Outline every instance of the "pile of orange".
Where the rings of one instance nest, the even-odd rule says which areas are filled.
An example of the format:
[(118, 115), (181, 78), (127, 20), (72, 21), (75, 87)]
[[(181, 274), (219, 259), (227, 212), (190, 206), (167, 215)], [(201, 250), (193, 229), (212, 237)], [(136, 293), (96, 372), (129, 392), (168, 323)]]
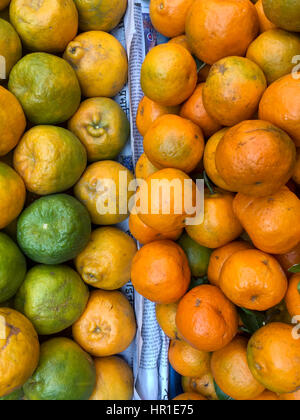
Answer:
[[(300, 377), (300, 338), (297, 325), (300, 309), (300, 188), (300, 99), (299, 76), (296, 58), (300, 47), (300, 6), (298, 2), (282, 0), (190, 0), (150, 0), (150, 14), (153, 26), (158, 32), (172, 39), (168, 43), (154, 47), (147, 55), (141, 69), (141, 86), (145, 95), (140, 104), (136, 121), (137, 127), (144, 139), (144, 152), (136, 166), (136, 176), (140, 182), (130, 228), (133, 235), (144, 245), (134, 258), (132, 266), (132, 282), (139, 293), (157, 304), (157, 321), (170, 340), (169, 358), (171, 365), (181, 375), (184, 393), (175, 399), (201, 399), (268, 400), (299, 399)], [(176, 233), (185, 228), (182, 238), (177, 241)], [(176, 205), (178, 199), (185, 205), (179, 211)], [(199, 194), (203, 179), (206, 191)], [(202, 204), (200, 215), (196, 210), (200, 200)], [(173, 185), (166, 194), (166, 184)], [(183, 189), (189, 183), (190, 189)]]

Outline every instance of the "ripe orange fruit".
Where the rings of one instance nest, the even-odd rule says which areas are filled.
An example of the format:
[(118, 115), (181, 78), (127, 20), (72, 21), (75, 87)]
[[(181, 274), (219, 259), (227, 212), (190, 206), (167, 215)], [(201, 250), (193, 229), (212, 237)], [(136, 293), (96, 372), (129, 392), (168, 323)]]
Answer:
[(192, 95), (183, 105), (180, 112), (181, 117), (185, 118), (190, 120), (199, 126), (203, 131), (205, 137), (209, 137), (221, 129), (221, 125), (208, 115), (203, 103), (203, 93), (204, 83), (200, 83)]
[(214, 353), (213, 353), (211, 362), (212, 372), (216, 382), (223, 392), (236, 400), (249, 400), (259, 396), (264, 391), (264, 387), (254, 378), (248, 366), (247, 359), (247, 348), (248, 340), (243, 337), (237, 337), (232, 342), (222, 349)]
[(293, 175), (293, 179), (299, 186), (300, 184), (300, 148), (298, 149), (297, 150), (297, 157), (296, 166)]
[(219, 124), (227, 126), (232, 126), (244, 120), (251, 119), (258, 108), (259, 102), (267, 86), (266, 78), (264, 74), (257, 64), (244, 57), (226, 57), (213, 65), (210, 71), (205, 85), (203, 89), (203, 100), (204, 106), (209, 115), (216, 120)]
[(192, 172), (200, 161), (203, 155), (204, 149), (204, 139), (201, 129), (195, 124), (187, 119), (174, 115), (163, 115), (156, 120), (151, 126), (144, 137), (144, 148), (146, 155), (154, 166), (161, 169), (166, 168), (173, 168), (181, 170), (187, 173)]
[(178, 305), (178, 303), (173, 303), (169, 304), (156, 304), (156, 315), (157, 321), (161, 328), (164, 332), (170, 339), (175, 340), (180, 339), (179, 333), (176, 324), (176, 316)]
[(155, 29), (159, 32), (165, 36), (170, 38), (184, 34), (185, 30), (185, 23), (187, 14), (189, 9), (193, 3), (194, 0), (150, 0), (150, 15), (151, 21)]
[(262, 0), (258, 0), (255, 5), (258, 16), (260, 29), (260, 33), (262, 33), (269, 30), (277, 28), (276, 27), (276, 25), (269, 20), (266, 16), (264, 10), (262, 2)]
[(288, 253), (299, 244), (300, 232), (300, 201), (295, 194), (290, 191), (287, 187), (282, 187), (277, 193), (263, 197), (253, 197), (238, 193), (234, 200), (233, 207), (235, 213), (256, 247), (264, 252), (272, 254), (281, 254)]
[(263, 401), (277, 401), (279, 400), (278, 395), (270, 391), (265, 390), (262, 394), (252, 400)]
[(279, 396), (279, 400), (286, 400), (299, 401), (300, 399), (300, 390), (297, 391), (293, 393), (282, 394)]
[(211, 0), (208, 2), (205, 0), (195, 0), (187, 15), (186, 26), (186, 32), (188, 39), (193, 51), (199, 59), (208, 64), (213, 64), (217, 61), (225, 57), (232, 56), (243, 56), (249, 45), (256, 36), (258, 32), (259, 26), (257, 14), (254, 5), (248, 0)]
[(184, 34), (185, 35), (180, 35), (173, 38), (168, 41), (169, 43), (173, 43), (178, 44), (182, 46), (187, 49), (191, 54), (192, 52), (190, 45), (188, 43), (186, 35)]
[(232, 341), (237, 332), (238, 328), (239, 318), (235, 307), (225, 296), (219, 288), (209, 285), (204, 285), (194, 288), (183, 297), (179, 304), (176, 317), (176, 321), (177, 327), (184, 340), (197, 349), (210, 352), (220, 350)]
[(258, 120), (251, 120), (249, 121), (244, 121), (228, 130), (218, 145), (216, 152), (216, 166), (220, 175), (229, 186), (235, 191), (254, 196), (264, 196), (275, 193), (288, 182), (292, 175), (295, 167), (296, 159), (296, 150), (292, 140), (284, 131), (267, 122)]
[(167, 114), (179, 114), (180, 106), (164, 106), (159, 104), (144, 96), (141, 100), (138, 107), (136, 119), (136, 124), (138, 129), (143, 138), (154, 121), (161, 116)]
[(210, 370), (209, 372), (204, 374), (203, 376), (194, 378), (187, 377), (183, 377), (182, 380), (182, 385), (185, 392), (194, 392), (198, 393), (203, 396), (209, 400), (218, 400), (215, 389), (214, 380), (214, 379)]
[(289, 282), (288, 290), (285, 298), (285, 302), (287, 307), (287, 309), (291, 317), (298, 316), (300, 313), (300, 274), (296, 274), (291, 277), (291, 278)]
[(137, 292), (149, 300), (158, 303), (167, 304), (177, 302), (186, 292), (189, 286), (191, 278), (191, 273), (186, 255), (180, 246), (171, 241), (166, 240), (154, 242), (144, 246), (136, 255), (133, 261), (131, 275), (132, 282)]
[(20, 139), (23, 134), (26, 127), (26, 120), (25, 115), (21, 106), (18, 100), (12, 93), (0, 86), (0, 128), (1, 132), (0, 143), (0, 156), (3, 156), (9, 153), (18, 143)]
[(268, 121), (285, 131), (292, 137), (297, 147), (300, 147), (300, 87), (299, 80), (296, 79), (293, 74), (289, 74), (272, 83), (265, 92), (261, 100), (259, 108), (259, 118), (263, 120)]
[(257, 331), (251, 338), (248, 345), (248, 361), (249, 367), (254, 377), (264, 386), (271, 391), (278, 393), (290, 393), (296, 391), (300, 386), (300, 365), (299, 361), (300, 347), (300, 341), (294, 338), (293, 331), (294, 326), (281, 323), (271, 323)]
[(239, 237), (243, 230), (239, 221), (233, 211), (233, 202), (234, 198), (233, 194), (221, 191), (217, 189), (213, 195), (209, 191), (205, 191), (204, 204), (204, 220), (202, 224), (187, 226), (186, 230), (189, 236), (200, 245), (210, 248), (217, 248), (223, 246)]
[(206, 398), (202, 396), (201, 395), (196, 393), (191, 393), (192, 392), (188, 393), (184, 393), (179, 395), (175, 398), (172, 400), (177, 400), (181, 401), (188, 400), (192, 401), (193, 400), (206, 400)]
[(137, 163), (135, 170), (135, 174), (137, 179), (141, 179), (145, 180), (149, 177), (155, 173), (159, 171), (159, 169), (155, 167), (154, 166), (147, 157), (145, 153), (143, 153), (140, 157)]
[(298, 264), (300, 260), (300, 241), (299, 244), (294, 248), (290, 251), (284, 254), (279, 255), (275, 255), (276, 260), (277, 259), (281, 266), (284, 270), (286, 274), (286, 275), (290, 276), (292, 275), (288, 271), (292, 266)]
[(122, 352), (127, 349), (135, 337), (136, 331), (136, 323), (133, 309), (126, 297), (120, 291), (112, 291), (96, 290), (91, 293), (86, 309), (79, 319), (73, 326), (72, 330), (75, 341), (85, 350), (92, 355), (98, 357), (110, 356)]
[(244, 250), (251, 249), (252, 247), (250, 243), (242, 241), (236, 241), (228, 244), (213, 251), (209, 262), (208, 273), (207, 272), (209, 282), (213, 285), (220, 286), (220, 275), (223, 267), (225, 263), (231, 256), (237, 252)]
[(129, 228), (132, 235), (135, 239), (143, 245), (159, 240), (163, 240), (167, 239), (177, 241), (180, 237), (184, 229), (179, 229), (172, 232), (164, 233), (155, 230), (144, 224), (140, 218), (137, 214), (131, 213), (129, 220)]
[(238, 306), (246, 308), (251, 310), (264, 311), (273, 307), (280, 303), (283, 299), (286, 293), (288, 285), (286, 277), (281, 267), (275, 258), (267, 254), (257, 250), (242, 250), (235, 253), (225, 262), (220, 275), (220, 286), (225, 295), (234, 303)]
[(196, 187), (195, 183), (191, 181), (191, 178), (181, 171), (176, 169), (165, 169), (155, 173), (147, 179), (145, 184), (142, 185), (138, 191), (136, 199), (138, 215), (144, 224), (162, 233), (169, 233), (184, 228), (188, 219), (193, 217), (195, 212), (196, 191)]
[(210, 363), (211, 357), (210, 353), (204, 351), (198, 350), (192, 347), (187, 343), (183, 341), (177, 340), (172, 340), (170, 344), (169, 353), (169, 361), (174, 370), (183, 376), (187, 376), (192, 377), (201, 376), (206, 373), (210, 371)]
[(147, 55), (142, 66), (141, 73), (141, 84), (143, 92), (147, 97), (160, 104), (167, 106), (175, 106), (180, 104), (190, 97), (196, 87), (197, 81), (197, 68), (196, 63), (191, 54), (183, 47), (177, 44), (172, 43), (168, 43), (157, 46), (150, 51)]

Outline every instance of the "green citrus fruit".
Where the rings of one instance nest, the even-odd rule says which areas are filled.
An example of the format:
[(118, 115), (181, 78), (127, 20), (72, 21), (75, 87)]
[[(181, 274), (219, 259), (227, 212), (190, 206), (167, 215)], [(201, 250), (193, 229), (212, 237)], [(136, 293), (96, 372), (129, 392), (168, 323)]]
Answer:
[(188, 258), (192, 274), (195, 277), (201, 277), (207, 274), (208, 267), (211, 254), (212, 250), (203, 246), (202, 246), (197, 243), (185, 233), (184, 233), (179, 240), (178, 243), (182, 248), (185, 252)]
[(25, 278), (26, 272), (26, 262), (25, 258), (21, 252), (16, 244), (4, 233), (0, 232), (0, 302), (4, 302), (10, 299), (14, 296), (18, 289), (21, 285)]
[(22, 388), (21, 388), (4, 397), (0, 397), (0, 401), (10, 401), (14, 400), (14, 401), (18, 400), (22, 400), (24, 396), (24, 392), (23, 392)]
[(47, 195), (68, 190), (77, 182), (86, 168), (87, 160), (87, 155), (84, 147), (76, 136), (68, 130), (60, 127), (43, 125), (35, 127), (26, 132), (17, 147), (14, 154), (14, 165), (15, 169), (24, 180), (27, 190), (38, 195)]
[(299, 0), (263, 0), (263, 5), (264, 11), (268, 19), (272, 22), (277, 26), (281, 28), (289, 31), (300, 32), (300, 4)]
[(88, 300), (89, 294), (87, 287), (76, 272), (68, 266), (54, 266), (38, 265), (30, 270), (16, 296), (15, 303), (15, 308), (26, 316), (33, 324), (39, 335), (50, 335), (60, 332), (69, 327), (82, 315)]
[(69, 119), (75, 112), (80, 104), (81, 94), (79, 83), (73, 69), (66, 61), (59, 57), (45, 53), (34, 53), (25, 56), (14, 66), (10, 74), (8, 88), (18, 98), (29, 120), (35, 124), (56, 124), (61, 123)]
[(5, 66), (6, 74), (8, 75), (12, 68), (22, 56), (22, 45), (19, 37), (17, 33), (11, 24), (6, 21), (7, 20), (0, 19), (0, 56), (5, 57)]
[(38, 367), (31, 379), (28, 380), (23, 389), (26, 397), (30, 400), (88, 400), (93, 392), (96, 381), (96, 376), (94, 364), (91, 357), (85, 352), (74, 342), (65, 338), (56, 338), (42, 344), (40, 360)]
[(17, 230), (18, 243), (25, 254), (34, 261), (45, 264), (59, 264), (75, 258), (85, 247), (89, 240), (91, 232), (91, 224), (90, 217), (85, 207), (78, 200), (68, 195), (60, 194), (40, 198), (30, 205), (21, 215), (18, 221)]

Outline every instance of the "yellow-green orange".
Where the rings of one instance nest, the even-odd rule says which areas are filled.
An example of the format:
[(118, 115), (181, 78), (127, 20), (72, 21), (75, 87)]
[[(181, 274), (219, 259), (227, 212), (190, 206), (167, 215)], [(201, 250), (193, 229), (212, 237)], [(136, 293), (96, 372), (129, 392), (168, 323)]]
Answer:
[(12, 68), (21, 57), (22, 55), (22, 45), (19, 37), (17, 33), (13, 27), (10, 23), (0, 18), (0, 56), (4, 57), (5, 61), (5, 72), (7, 76)]
[(286, 30), (294, 32), (300, 32), (300, 4), (298, 0), (263, 0), (263, 7), (267, 18), (277, 26)]

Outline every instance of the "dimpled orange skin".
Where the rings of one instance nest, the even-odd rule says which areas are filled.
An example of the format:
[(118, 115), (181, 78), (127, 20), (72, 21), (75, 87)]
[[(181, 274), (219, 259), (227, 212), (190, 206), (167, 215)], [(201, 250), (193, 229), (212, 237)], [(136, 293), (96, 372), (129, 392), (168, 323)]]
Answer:
[(179, 106), (170, 107), (161, 105), (156, 103), (150, 99), (145, 96), (141, 100), (137, 111), (136, 122), (137, 127), (141, 135), (144, 137), (152, 124), (156, 119), (163, 115), (168, 114), (179, 114), (180, 108)]
[(199, 350), (211, 352), (216, 351), (221, 349), (231, 342), (237, 333), (238, 329), (239, 319), (235, 306), (228, 300), (220, 289), (214, 286), (208, 285), (203, 285), (194, 288), (185, 295), (179, 303), (176, 318), (176, 324), (178, 329), (184, 340), (194, 347)]
[(263, 0), (258, 0), (255, 5), (258, 16), (259, 21), (260, 33), (262, 33), (269, 30), (277, 28), (276, 27), (276, 25), (271, 22), (266, 16), (264, 12), (262, 1)]
[(234, 253), (244, 250), (251, 249), (252, 247), (250, 243), (242, 241), (236, 241), (228, 244), (213, 251), (210, 258), (207, 275), (210, 283), (216, 286), (220, 286), (220, 275), (223, 267), (225, 263)]
[(265, 75), (258, 66), (247, 58), (234, 56), (227, 57), (215, 63), (212, 67), (210, 71), (203, 90), (203, 100), (204, 106), (209, 115), (216, 120), (219, 124), (230, 127), (242, 121), (252, 118), (258, 108), (259, 102), (267, 86)]
[(157, 321), (161, 328), (164, 332), (170, 339), (175, 340), (180, 339), (179, 333), (176, 324), (176, 316), (178, 305), (178, 303), (173, 303), (169, 304), (156, 304), (156, 315)]
[(196, 400), (203, 400), (201, 401), (207, 400), (207, 399), (199, 394), (190, 392), (188, 393), (184, 393), (179, 395), (172, 400), (176, 400), (181, 401), (187, 400), (191, 400), (189, 401)]
[(264, 390), (264, 388), (253, 376), (248, 366), (247, 359), (247, 348), (248, 340), (243, 337), (237, 337), (232, 342), (222, 349), (214, 353), (213, 352), (211, 363), (212, 372), (215, 380), (219, 387), (228, 395), (236, 400), (250, 400), (261, 395)]
[(189, 120), (176, 115), (163, 115), (156, 120), (151, 126), (144, 137), (144, 148), (146, 155), (153, 165), (161, 169), (166, 168), (173, 168), (181, 170), (186, 173), (192, 172), (203, 157), (204, 149), (204, 140), (202, 132), (198, 125)]
[(295, 194), (290, 191), (287, 187), (282, 187), (277, 193), (264, 197), (253, 197), (238, 193), (233, 204), (234, 211), (249, 236), (256, 247), (264, 252), (272, 254), (284, 254), (289, 252), (299, 244), (300, 232), (300, 201)]
[(213, 181), (215, 185), (227, 191), (231, 191), (230, 187), (223, 179), (220, 175), (216, 167), (216, 161), (215, 157), (217, 148), (220, 142), (228, 130), (228, 128), (223, 128), (223, 129), (214, 134), (207, 142), (205, 148), (203, 161), (205, 170), (209, 178)]
[(143, 153), (140, 157), (137, 163), (135, 170), (135, 174), (137, 179), (140, 179), (145, 180), (149, 177), (155, 173), (159, 171), (159, 169), (154, 167), (147, 157), (145, 153)]
[(249, 45), (256, 36), (258, 32), (259, 26), (257, 13), (253, 4), (248, 0), (210, 0), (209, 2), (205, 0), (195, 0), (189, 11), (186, 22), (186, 34), (193, 51), (199, 59), (208, 64), (213, 64), (217, 61), (225, 57), (233, 55), (240, 56), (244, 55)]
[(254, 377), (269, 390), (279, 394), (286, 393), (290, 393), (296, 391), (300, 386), (300, 340), (293, 338), (293, 332), (294, 326), (281, 323), (271, 323), (257, 331), (251, 338), (248, 345), (248, 361), (249, 367)]
[(288, 311), (291, 316), (291, 317), (298, 316), (300, 313), (300, 274), (294, 274), (291, 278), (289, 282), (289, 285), (287, 293), (285, 297), (285, 301), (287, 308)]
[(203, 97), (202, 95), (203, 91), (204, 83), (200, 83), (197, 87), (193, 94), (183, 105), (180, 112), (180, 116), (184, 118), (188, 119), (199, 126), (203, 131), (204, 135), (206, 138), (211, 136), (219, 130), (221, 129), (221, 125), (208, 115), (203, 103)]
[(55, 53), (63, 51), (71, 40), (76, 36), (78, 29), (78, 12), (73, 0), (41, 0), (33, 2), (32, 0), (12, 0), (10, 6), (10, 20), (22, 39), (24, 46), (31, 51), (39, 51)]
[(293, 175), (293, 179), (299, 186), (300, 184), (300, 148), (298, 148), (297, 151), (297, 155), (296, 166)]
[(21, 137), (25, 130), (26, 126), (26, 120), (25, 115), (21, 106), (19, 102), (15, 96), (10, 92), (1, 86), (0, 87), (0, 133), (1, 131), (0, 140), (0, 156), (3, 156), (9, 153), (18, 143)]
[(293, 74), (289, 74), (272, 83), (265, 92), (261, 100), (259, 107), (259, 118), (263, 120), (268, 121), (280, 128), (289, 134), (294, 141), (297, 147), (300, 147), (300, 86), (299, 81)]
[(286, 133), (268, 122), (256, 120), (245, 121), (229, 129), (222, 139), (217, 147), (216, 154), (216, 167), (221, 176), (228, 185), (237, 192), (260, 197), (275, 193), (283, 186), (287, 183), (293, 174), (296, 162), (296, 149), (292, 140)]
[(184, 341), (176, 340), (172, 340), (170, 344), (169, 351), (169, 361), (174, 370), (178, 373), (183, 376), (187, 376), (192, 377), (200, 376), (210, 371), (211, 354), (207, 352), (198, 350), (192, 347)]
[(132, 266), (131, 275), (132, 282), (136, 290), (143, 296), (149, 300), (161, 304), (165, 304), (176, 303), (186, 292), (189, 286), (191, 279), (191, 273), (186, 255), (180, 246), (173, 242), (168, 240), (164, 240), (150, 243), (146, 245), (138, 252), (134, 258)]
[(168, 43), (154, 47), (147, 55), (142, 66), (141, 73), (141, 83), (142, 89), (145, 95), (152, 100), (160, 104), (167, 106), (176, 106), (182, 103), (192, 95), (197, 83), (197, 68), (196, 63), (191, 54), (183, 47), (177, 44), (172, 43)]
[(143, 245), (159, 240), (165, 240), (165, 239), (177, 241), (181, 235), (184, 229), (179, 229), (172, 232), (164, 233), (159, 232), (151, 228), (142, 222), (141, 218), (137, 214), (131, 213), (129, 219), (129, 228), (132, 235), (137, 241)]
[[(147, 179), (145, 185), (142, 185), (137, 194), (137, 208), (138, 214), (143, 223), (152, 228), (162, 233), (168, 233), (185, 227), (187, 222), (192, 222), (188, 219), (193, 219), (195, 211), (196, 193), (196, 184), (192, 182), (190, 177), (181, 171), (176, 169), (165, 169), (155, 173)], [(174, 187), (164, 197), (164, 188), (159, 186), (168, 185), (169, 181)], [(178, 203), (182, 204), (182, 211), (178, 211), (179, 209)], [(154, 214), (158, 208), (158, 214)], [(158, 188), (155, 187), (157, 182)], [(181, 201), (179, 196), (181, 194)]]
[(0, 229), (2, 229), (9, 225), (12, 221), (18, 217), (22, 210), (25, 202), (26, 194), (25, 186), (23, 181), (21, 177), (9, 166), (4, 163), (0, 162)]
[(187, 49), (191, 54), (192, 52), (190, 45), (188, 43), (186, 35), (184, 34), (185, 35), (180, 35), (169, 40), (168, 42), (171, 43), (179, 44), (180, 45)]
[(233, 211), (233, 206), (234, 194), (216, 190), (215, 195), (205, 190), (204, 205), (204, 220), (202, 224), (198, 225), (191, 225), (186, 227), (186, 230), (189, 236), (199, 244), (212, 249), (221, 247), (239, 237), (242, 233), (243, 229), (239, 221)]
[(187, 14), (189, 9), (193, 3), (194, 0), (150, 0), (150, 15), (151, 21), (155, 29), (159, 32), (165, 36), (169, 38), (177, 36), (184, 34), (185, 30), (185, 23)]
[(64, 57), (74, 69), (79, 80), (82, 92), (85, 97), (115, 97), (121, 90), (127, 81), (128, 71), (128, 61), (125, 49), (117, 39), (108, 33), (101, 31), (91, 31), (80, 34), (72, 41), (68, 45), (64, 53)]
[(31, 322), (20, 313), (10, 308), (0, 308), (0, 316), (4, 322), (6, 339), (0, 338), (0, 397), (6, 396), (22, 386), (31, 376), (38, 365), (40, 348), (37, 334)]
[(300, 399), (300, 390), (297, 391), (292, 393), (282, 394), (279, 396), (279, 400), (284, 400), (299, 401)]
[(98, 357), (102, 357), (109, 356), (120, 353), (127, 349), (135, 337), (136, 331), (136, 323), (133, 309), (126, 297), (120, 291), (112, 291), (96, 290), (91, 293), (86, 309), (80, 318), (73, 326), (72, 330), (75, 341), (85, 350), (92, 355)]
[(225, 295), (236, 305), (250, 310), (263, 311), (267, 310), (277, 305), (284, 299), (288, 286), (287, 279), (282, 268), (274, 257), (258, 250), (245, 250), (234, 253), (225, 263), (222, 269), (220, 277), (220, 286)]

